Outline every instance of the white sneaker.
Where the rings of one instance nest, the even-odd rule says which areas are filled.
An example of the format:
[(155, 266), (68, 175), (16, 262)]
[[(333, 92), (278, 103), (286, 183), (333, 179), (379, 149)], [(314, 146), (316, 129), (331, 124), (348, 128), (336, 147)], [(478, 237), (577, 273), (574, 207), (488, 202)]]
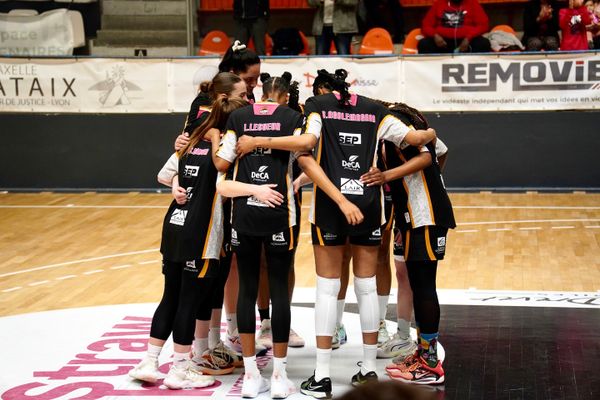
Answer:
[(305, 345), (305, 340), (300, 336), (292, 329), (290, 329), (288, 345), (289, 347), (293, 347), (295, 348), (300, 347), (304, 347)]
[(253, 398), (257, 397), (259, 393), (265, 392), (269, 390), (270, 386), (269, 381), (263, 377), (259, 374), (255, 376), (250, 373), (245, 373), (244, 375), (242, 388), (241, 393), (243, 398)]
[(265, 319), (261, 321), (261, 326), (258, 332), (257, 337), (257, 342), (268, 349), (273, 347), (272, 337), (271, 324), (271, 319)]
[(146, 382), (152, 383), (156, 383), (160, 376), (160, 373), (158, 367), (158, 359), (154, 360), (147, 358), (145, 358), (133, 369), (129, 371), (129, 375), (131, 378)]
[(403, 357), (408, 356), (414, 353), (417, 347), (416, 343), (410, 338), (406, 339), (400, 338), (399, 334), (395, 333), (391, 338), (378, 347), (377, 352), (377, 358), (391, 358), (400, 356)]
[(387, 325), (385, 320), (380, 320), (379, 324), (378, 335), (378, 346), (380, 346), (384, 343), (390, 339), (390, 335), (387, 329)]
[[(236, 329), (233, 334), (227, 333), (226, 346), (238, 353), (242, 354), (242, 349), (241, 342), (238, 331)], [(256, 340), (255, 345), (255, 351), (257, 356), (264, 356), (268, 352), (268, 348), (263, 345)]]
[(273, 373), (271, 380), (271, 399), (283, 399), (296, 392), (295, 386), (292, 381), (285, 376), (281, 375), (278, 373)]
[(163, 381), (164, 385), (171, 389), (201, 388), (211, 386), (216, 382), (213, 376), (201, 374), (202, 372), (191, 367), (189, 362), (187, 366), (182, 368), (172, 365), (167, 376)]

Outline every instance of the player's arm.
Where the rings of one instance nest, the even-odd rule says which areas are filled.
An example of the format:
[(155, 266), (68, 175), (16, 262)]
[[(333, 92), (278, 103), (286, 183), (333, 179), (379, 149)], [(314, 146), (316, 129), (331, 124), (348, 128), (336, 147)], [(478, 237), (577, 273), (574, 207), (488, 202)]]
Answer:
[(302, 187), (311, 183), (312, 183), (312, 181), (310, 177), (304, 172), (302, 172), (293, 182), (294, 193), (296, 193), (297, 194), (301, 187)]
[(166, 186), (171, 187), (174, 177), (176, 177), (178, 172), (178, 160), (177, 153), (173, 153), (166, 162), (158, 173), (157, 178), (158, 182)]
[(213, 128), (206, 134), (210, 134), (212, 152), (212, 159), (216, 169), (221, 172), (226, 172), (237, 157), (235, 152), (235, 148), (237, 140), (237, 136), (235, 132), (231, 130), (227, 130), (224, 136), (220, 139), (220, 133), (217, 129)]
[(223, 179), (217, 183), (216, 188), (217, 192), (223, 196), (228, 197), (253, 196), (270, 207), (275, 207), (282, 204), (284, 199), (282, 194), (275, 190), (278, 184), (269, 184), (259, 185), (246, 183), (225, 179)]
[(364, 217), (359, 208), (347, 199), (331, 181), (327, 176), (323, 170), (312, 156), (308, 154), (301, 154), (298, 159), (299, 164), (308, 177), (336, 203), (347, 219), (349, 224), (354, 225), (361, 223), (363, 221)]
[(443, 170), (445, 166), (447, 159), (448, 152), (448, 148), (443, 141), (439, 138), (437, 138), (435, 142), (435, 149), (438, 162), (439, 166), (440, 166), (440, 170)]
[(385, 171), (380, 171), (377, 167), (372, 167), (367, 173), (362, 175), (360, 180), (368, 186), (382, 185), (385, 183), (399, 179), (424, 169), (432, 164), (432, 158), (430, 153), (426, 149), (418, 155), (399, 166)]
[(180, 186), (179, 187), (179, 182), (178, 177), (176, 174), (173, 178), (172, 183), (172, 194), (177, 204), (182, 205), (186, 203), (187, 201), (187, 193), (186, 189)]
[(295, 152), (307, 152), (313, 149), (317, 143), (317, 139), (314, 135), (307, 134), (296, 136), (264, 137), (258, 136), (254, 137), (245, 135), (239, 138), (236, 147), (238, 156), (242, 156), (253, 151), (257, 148), (265, 148)]
[(434, 129), (430, 128), (426, 130), (419, 130), (411, 129), (397, 118), (390, 114), (388, 114), (381, 122), (378, 129), (378, 138), (393, 142), (398, 148), (403, 141), (414, 146), (423, 146), (436, 138), (436, 134)]

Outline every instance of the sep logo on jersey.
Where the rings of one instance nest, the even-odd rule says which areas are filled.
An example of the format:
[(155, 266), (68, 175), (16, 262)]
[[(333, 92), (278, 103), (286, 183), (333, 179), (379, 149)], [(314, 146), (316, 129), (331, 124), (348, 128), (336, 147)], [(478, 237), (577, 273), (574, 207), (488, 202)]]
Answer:
[(190, 177), (197, 177), (198, 175), (199, 170), (199, 166), (197, 166), (185, 165), (184, 170), (184, 176), (189, 178)]
[(352, 155), (348, 158), (347, 162), (346, 160), (342, 160), (342, 167), (347, 170), (357, 171), (360, 170), (360, 165), (358, 161), (355, 161), (360, 157), (357, 155)]
[(361, 138), (361, 134), (357, 133), (352, 133), (340, 132), (339, 135), (339, 143), (342, 145), (359, 145), (362, 143)]
[(268, 148), (257, 147), (257, 148), (253, 150), (252, 155), (260, 155), (260, 156), (264, 155), (268, 155), (272, 154), (272, 149)]
[(340, 190), (342, 194), (363, 195), (364, 189), (363, 184), (360, 180), (354, 179), (341, 178), (341, 183)]
[(174, 210), (170, 219), (170, 224), (178, 225), (179, 226), (183, 226), (188, 212), (187, 210), (175, 209)]
[(253, 180), (265, 182), (269, 180), (269, 173), (264, 171), (268, 170), (268, 166), (264, 165), (260, 167), (259, 166), (258, 172), (252, 171), (251, 173), (251, 177)]

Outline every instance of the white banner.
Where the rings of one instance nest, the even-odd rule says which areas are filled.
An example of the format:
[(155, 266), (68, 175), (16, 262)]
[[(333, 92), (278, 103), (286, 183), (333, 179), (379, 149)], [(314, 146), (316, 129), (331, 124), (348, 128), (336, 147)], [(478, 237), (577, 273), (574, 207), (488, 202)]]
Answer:
[[(346, 58), (293, 58), (264, 60), (262, 70), (276, 76), (288, 70), (300, 83), (300, 98), (302, 102), (312, 95), (312, 84), (318, 69), (324, 68), (331, 72), (341, 67), (349, 72), (348, 80), (352, 85), (351, 90), (368, 97), (391, 101), (403, 101), (423, 111), (528, 111), (600, 108), (600, 55), (596, 53), (551, 55), (503, 55), (447, 57), (381, 58), (352, 59)], [(220, 60), (213, 58), (174, 59), (111, 59), (89, 58), (30, 59), (0, 58), (0, 112), (169, 113), (187, 111), (198, 90), (198, 79), (206, 66), (216, 66)], [(262, 95), (260, 84), (254, 91), (256, 99)]]
[(587, 109), (600, 109), (600, 55), (588, 53), (578, 54), (562, 54), (548, 55), (541, 53), (529, 55), (477, 56), (410, 58), (404, 59), (405, 102), (423, 111), (520, 111), (543, 110)]
[(58, 9), (31, 16), (22, 16), (11, 14), (0, 14), (0, 55), (49, 56), (58, 56), (71, 55), (73, 51), (74, 35), (71, 21), (66, 9)]

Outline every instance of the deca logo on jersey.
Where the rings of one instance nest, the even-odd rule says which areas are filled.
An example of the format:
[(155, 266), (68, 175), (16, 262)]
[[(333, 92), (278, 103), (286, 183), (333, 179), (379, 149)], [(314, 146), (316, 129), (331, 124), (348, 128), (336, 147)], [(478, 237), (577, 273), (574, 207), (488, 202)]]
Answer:
[(342, 160), (342, 167), (347, 170), (357, 171), (360, 169), (360, 165), (358, 161), (355, 161), (360, 157), (357, 155), (352, 155), (348, 158), (347, 162), (346, 160)]
[(269, 173), (264, 171), (268, 170), (268, 166), (264, 165), (260, 167), (259, 166), (258, 172), (252, 171), (251, 173), (251, 177), (253, 180), (262, 181), (268, 181), (269, 179)]
[(198, 175), (199, 170), (199, 166), (197, 166), (185, 165), (184, 170), (184, 176), (189, 178), (190, 177), (197, 177)]
[(340, 190), (342, 194), (363, 195), (364, 189), (363, 183), (360, 180), (356, 179), (341, 178)]
[(339, 135), (339, 143), (342, 145), (359, 145), (362, 143), (361, 138), (361, 134), (357, 133), (352, 133), (340, 132)]

